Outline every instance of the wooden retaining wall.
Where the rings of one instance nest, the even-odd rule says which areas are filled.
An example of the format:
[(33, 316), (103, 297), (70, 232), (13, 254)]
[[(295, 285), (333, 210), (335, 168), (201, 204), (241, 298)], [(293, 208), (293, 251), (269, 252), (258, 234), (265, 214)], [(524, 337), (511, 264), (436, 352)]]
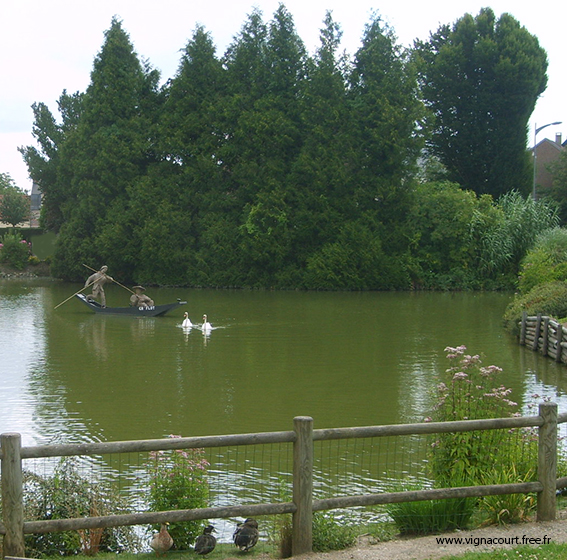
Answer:
[(524, 312), (520, 326), (520, 344), (528, 347), (535, 351), (541, 352), (543, 356), (548, 356), (553, 359), (558, 363), (567, 363), (567, 327), (550, 317), (539, 314), (536, 316), (529, 316)]
[[(24, 534), (158, 523), (168, 521), (183, 521), (244, 516), (292, 514), (292, 556), (309, 553), (312, 549), (312, 512), (333, 509), (430, 500), (524, 493), (537, 493), (537, 521), (554, 520), (556, 515), (556, 489), (567, 487), (567, 477), (557, 479), (557, 424), (567, 422), (567, 413), (559, 414), (555, 403), (541, 403), (538, 416), (458, 421), (326, 429), (313, 429), (313, 419), (309, 417), (295, 417), (292, 431), (134, 441), (54, 445), (22, 447), (20, 433), (5, 433), (0, 435), (1, 490), (3, 521), (0, 525), (0, 533), (3, 537), (3, 555), (25, 558)], [(255, 504), (194, 509), (34, 521), (24, 521), (22, 464), (26, 459), (148, 451), (241, 445), (258, 445), (288, 442), (293, 444), (293, 502)], [(534, 427), (538, 429), (538, 480), (534, 482), (434, 489), (414, 491), (389, 492), (322, 499), (313, 499), (314, 441), (445, 433), (468, 432), (482, 430), (512, 429), (520, 427)]]

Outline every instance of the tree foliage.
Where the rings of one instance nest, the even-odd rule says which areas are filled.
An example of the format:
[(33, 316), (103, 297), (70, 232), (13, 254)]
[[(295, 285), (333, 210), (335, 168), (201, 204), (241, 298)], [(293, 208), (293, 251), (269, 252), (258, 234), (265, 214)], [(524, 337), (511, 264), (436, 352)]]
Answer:
[(15, 227), (22, 222), (28, 219), (30, 215), (30, 201), (28, 196), (18, 188), (14, 186), (9, 186), (0, 190), (0, 221), (10, 224)]
[[(40, 184), (43, 193), (42, 226), (59, 233), (52, 273), (75, 281), (85, 275), (81, 264), (107, 264), (117, 278), (138, 283), (199, 286), (296, 287), (319, 289), (405, 289), (412, 285), (434, 285), (442, 274), (456, 271), (454, 285), (463, 286), (464, 272), (479, 282), (479, 257), (471, 227), (480, 219), (489, 224), (501, 223), (503, 212), (489, 196), (481, 199), (449, 182), (418, 182), (417, 168), (430, 122), (420, 96), (416, 61), (436, 53), (423, 48), (418, 60), (398, 44), (394, 32), (375, 14), (366, 26), (360, 47), (352, 57), (341, 51), (341, 27), (328, 12), (324, 18), (318, 48), (309, 56), (287, 9), (281, 4), (267, 23), (259, 9), (253, 9), (225, 53), (219, 57), (210, 34), (198, 25), (183, 50), (176, 74), (160, 86), (158, 73), (140, 59), (120, 21), (114, 18), (95, 61), (87, 91), (59, 97), (57, 119), (43, 103), (34, 104), (34, 135), (38, 145), (21, 149), (33, 179)], [(516, 55), (521, 59), (525, 32), (502, 18), (498, 48), (515, 37), (521, 39)], [(528, 97), (530, 82), (514, 84)]]
[(0, 173), (0, 193), (3, 193), (7, 188), (12, 187), (16, 187), (15, 183), (11, 177), (8, 173)]
[(0, 173), (0, 220), (15, 227), (20, 223), (29, 218), (30, 212), (30, 201), (26, 193), (19, 188), (8, 173)]
[(545, 89), (547, 81), (547, 58), (536, 37), (532, 35), (510, 15), (505, 13), (497, 20), (491, 8), (484, 8), (476, 17), (466, 14), (452, 26), (442, 25), (431, 37), (429, 41), (415, 43), (422, 94), (435, 118), (435, 123), (429, 146), (449, 170), (450, 178), (465, 188), (481, 194), (487, 193), (497, 197), (513, 189), (527, 193), (530, 185), (530, 163), (526, 148), (528, 122), (538, 97)]
[(558, 208), (559, 215), (563, 224), (567, 224), (567, 150), (563, 149), (560, 154), (557, 160), (550, 165), (550, 169), (553, 175), (553, 183), (551, 188), (546, 193), (545, 197), (556, 203)]
[(526, 294), (535, 287), (549, 282), (562, 281), (567, 281), (567, 228), (556, 227), (548, 229), (539, 234), (533, 246), (526, 254), (522, 260), (519, 279), (519, 286), (521, 294)]

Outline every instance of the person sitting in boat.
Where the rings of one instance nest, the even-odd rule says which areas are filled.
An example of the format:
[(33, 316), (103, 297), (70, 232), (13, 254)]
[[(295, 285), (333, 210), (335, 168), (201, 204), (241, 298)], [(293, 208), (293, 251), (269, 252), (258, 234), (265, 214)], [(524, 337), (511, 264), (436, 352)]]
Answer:
[(103, 287), (106, 282), (113, 281), (113, 278), (106, 274), (108, 268), (105, 264), (100, 270), (88, 277), (85, 283), (85, 288), (92, 285), (92, 294), (86, 296), (87, 301), (93, 301), (100, 296), (102, 307), (106, 307), (106, 301), (104, 289)]
[(130, 305), (134, 307), (154, 307), (154, 302), (151, 298), (144, 294), (145, 288), (141, 286), (134, 286), (133, 289), (135, 292), (130, 298)]

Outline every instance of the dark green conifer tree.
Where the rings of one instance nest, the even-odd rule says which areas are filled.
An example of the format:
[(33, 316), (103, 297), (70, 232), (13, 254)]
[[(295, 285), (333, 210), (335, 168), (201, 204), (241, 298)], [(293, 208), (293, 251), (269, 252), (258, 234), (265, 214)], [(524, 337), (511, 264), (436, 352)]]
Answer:
[(416, 80), (406, 53), (397, 45), (393, 32), (376, 15), (366, 27), (361, 48), (357, 51), (349, 80), (349, 147), (347, 165), (350, 173), (351, 189), (344, 201), (345, 219), (335, 240), (330, 241), (309, 262), (308, 281), (309, 287), (329, 287), (334, 284), (341, 288), (362, 289), (383, 289), (408, 287), (409, 279), (406, 269), (407, 239), (403, 226), (411, 201), (411, 178), (422, 144), (419, 127), (423, 119), (423, 108), (416, 96)]
[(60, 150), (62, 172), (68, 184), (68, 203), (63, 204), (64, 222), (61, 228), (53, 271), (64, 277), (84, 276), (83, 263), (97, 265), (103, 262), (113, 269), (115, 274), (123, 278), (132, 278), (135, 262), (137, 240), (132, 225), (123, 218), (128, 215), (128, 189), (133, 187), (138, 179), (146, 174), (148, 166), (153, 160), (152, 149), (153, 120), (156, 114), (158, 73), (140, 62), (120, 22), (114, 17), (110, 28), (105, 34), (105, 42), (94, 63), (90, 84), (82, 99), (81, 112), (74, 130), (67, 137)]
[(424, 117), (422, 104), (418, 101), (415, 73), (406, 53), (397, 44), (394, 32), (376, 16), (366, 27), (362, 47), (356, 52), (354, 67), (350, 76), (350, 94), (351, 108), (355, 122), (352, 130), (357, 147), (356, 163), (358, 184), (352, 201), (362, 212), (371, 211), (372, 216), (385, 224), (399, 221), (405, 214), (410, 179), (423, 144), (419, 129)]
[(288, 199), (294, 210), (290, 227), (294, 232), (293, 244), (298, 266), (303, 267), (308, 257), (325, 243), (333, 239), (353, 206), (351, 199), (353, 188), (353, 171), (350, 166), (352, 159), (349, 134), (350, 113), (347, 102), (346, 75), (348, 62), (346, 54), (339, 52), (342, 33), (339, 25), (333, 20), (331, 12), (327, 12), (320, 34), (320, 45), (313, 57), (308, 60), (300, 99), (302, 142), (301, 150), (293, 165), (288, 186)]
[[(224, 187), (224, 166), (219, 154), (225, 141), (224, 122), (225, 73), (209, 33), (201, 26), (197, 26), (183, 53), (177, 73), (164, 89), (165, 99), (159, 123), (160, 176), (155, 177), (156, 194), (155, 199), (163, 206), (164, 199), (168, 201), (170, 228), (166, 245), (174, 250), (176, 265), (160, 268), (160, 273), (169, 275), (175, 283), (210, 284), (213, 280), (210, 275), (211, 270), (226, 270), (234, 252), (228, 250), (232, 247), (221, 244), (210, 247), (205, 240), (209, 240), (209, 228), (219, 228), (218, 220), (225, 212), (230, 215), (230, 206)], [(163, 218), (159, 211), (147, 217), (146, 226), (157, 231), (157, 223)], [(156, 268), (155, 259), (147, 258), (146, 269)]]
[(231, 96), (230, 101), (229, 139), (222, 158), (230, 172), (231, 186), (240, 215), (240, 250), (245, 267), (246, 283), (262, 285), (274, 285), (277, 274), (286, 268), (291, 254), (289, 220), (291, 211), (286, 192), (287, 179), (302, 144), (300, 121), (299, 95), (305, 70), (305, 49), (295, 30), (292, 17), (281, 4), (268, 28), (262, 23), (260, 12), (255, 10), (227, 54), (226, 65)]

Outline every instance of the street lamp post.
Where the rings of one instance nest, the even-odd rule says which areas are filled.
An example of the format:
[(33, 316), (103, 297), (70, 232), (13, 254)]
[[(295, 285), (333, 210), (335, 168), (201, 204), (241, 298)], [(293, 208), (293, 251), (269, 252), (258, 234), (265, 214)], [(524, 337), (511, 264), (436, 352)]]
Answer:
[(554, 126), (562, 124), (562, 122), (554, 122), (538, 127), (534, 124), (534, 143), (533, 150), (534, 154), (533, 165), (533, 182), (532, 197), (535, 202), (536, 199), (536, 179), (537, 157), (537, 134), (542, 130), (550, 126)]

